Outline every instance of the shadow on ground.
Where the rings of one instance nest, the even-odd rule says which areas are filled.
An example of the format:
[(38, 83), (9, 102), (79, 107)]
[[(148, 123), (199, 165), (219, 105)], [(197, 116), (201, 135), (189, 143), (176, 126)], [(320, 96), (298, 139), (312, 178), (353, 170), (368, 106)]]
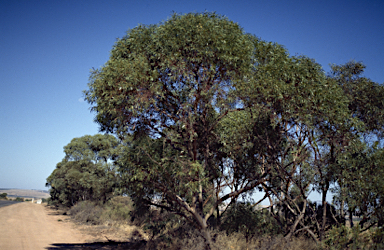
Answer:
[(91, 250), (95, 249), (100, 250), (107, 250), (114, 249), (118, 250), (123, 249), (143, 249), (146, 243), (146, 241), (142, 240), (144, 241), (132, 242), (117, 242), (113, 241), (105, 242), (83, 243), (79, 244), (69, 244), (67, 243), (63, 244), (59, 243), (53, 244), (46, 248), (44, 249), (51, 250), (59, 250), (72, 249)]

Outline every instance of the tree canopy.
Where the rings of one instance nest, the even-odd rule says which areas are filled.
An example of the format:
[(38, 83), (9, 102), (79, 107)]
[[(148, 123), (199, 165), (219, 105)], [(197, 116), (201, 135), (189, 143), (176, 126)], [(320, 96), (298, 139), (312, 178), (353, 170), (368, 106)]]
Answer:
[(64, 205), (71, 206), (79, 201), (86, 200), (104, 202), (111, 198), (115, 190), (118, 186), (118, 181), (117, 172), (114, 165), (114, 161), (119, 154), (119, 142), (114, 136), (97, 134), (93, 136), (88, 135), (78, 138), (74, 138), (69, 144), (64, 147), (65, 156), (63, 160), (56, 165), (56, 168), (47, 179), (46, 185), (50, 188), (51, 200), (55, 203), (60, 203)]
[[(278, 44), (264, 41), (253, 35), (245, 33), (239, 25), (216, 13), (191, 13), (183, 15), (175, 14), (168, 20), (156, 25), (141, 25), (131, 30), (113, 46), (108, 62), (102, 67), (93, 71), (85, 95), (96, 115), (95, 121), (100, 125), (101, 131), (116, 134), (124, 143), (124, 148), (117, 162), (130, 194), (135, 197), (139, 197), (148, 203), (176, 213), (201, 230), (208, 249), (210, 245), (207, 220), (212, 216), (220, 217), (219, 205), (225, 202), (236, 202), (237, 198), (262, 189), (271, 203), (271, 213), (278, 222), (285, 225), (288, 238), (297, 232), (305, 231), (315, 239), (324, 237), (324, 232), (329, 222), (329, 212), (325, 198), (331, 184), (346, 185), (352, 180), (343, 173), (343, 162), (353, 150), (353, 141), (360, 141), (363, 135), (374, 134), (382, 137), (383, 125), (383, 86), (360, 76), (364, 67), (361, 63), (350, 62), (345, 65), (333, 66), (331, 74), (327, 76), (318, 63), (305, 56), (290, 56), (285, 48)], [(308, 194), (313, 188), (322, 193), (322, 217), (308, 201)], [(95, 162), (103, 158), (104, 152), (85, 156)], [(284, 210), (292, 216), (290, 220), (280, 217)], [(367, 190), (377, 190), (378, 186), (367, 186)], [(371, 153), (372, 159), (380, 159), (379, 155)], [(74, 149), (71, 157), (79, 157)], [(371, 201), (382, 198), (376, 195)], [(278, 212), (272, 209), (277, 204)], [(334, 223), (341, 223), (334, 217)]]

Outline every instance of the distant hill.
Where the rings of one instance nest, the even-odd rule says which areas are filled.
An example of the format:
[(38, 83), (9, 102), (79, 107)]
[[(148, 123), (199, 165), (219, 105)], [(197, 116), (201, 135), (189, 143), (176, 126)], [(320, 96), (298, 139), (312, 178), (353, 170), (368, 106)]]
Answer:
[(49, 198), (50, 196), (48, 191), (44, 190), (36, 190), (18, 189), (12, 189), (0, 188), (0, 193), (7, 193), (7, 197), (12, 198), (20, 197), (25, 198)]

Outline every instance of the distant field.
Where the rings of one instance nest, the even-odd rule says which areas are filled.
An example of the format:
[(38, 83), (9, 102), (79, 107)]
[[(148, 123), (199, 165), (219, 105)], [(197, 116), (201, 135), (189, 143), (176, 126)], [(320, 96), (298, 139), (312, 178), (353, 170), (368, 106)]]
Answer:
[(8, 189), (0, 188), (0, 194), (3, 193), (7, 193), (7, 197), (12, 198), (20, 197), (25, 198), (49, 198), (50, 196), (48, 191), (42, 190), (34, 190), (16, 189)]

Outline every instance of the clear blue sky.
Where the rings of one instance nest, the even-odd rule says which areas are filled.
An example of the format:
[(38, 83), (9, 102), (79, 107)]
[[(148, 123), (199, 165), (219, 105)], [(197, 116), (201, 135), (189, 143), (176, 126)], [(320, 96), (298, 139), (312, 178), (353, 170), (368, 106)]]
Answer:
[(367, 67), (365, 76), (379, 83), (384, 83), (384, 1), (275, 1), (271, 0), (259, 1), (182, 1), (113, 1), (13, 1), (2, 0), (0, 4), (0, 188), (45, 189), (45, 180), (64, 156), (63, 147), (75, 137), (97, 134), (99, 128), (93, 121), (94, 114), (90, 113), (88, 104), (83, 101), (82, 91), (86, 89), (91, 67), (99, 68), (108, 60), (110, 51), (116, 39), (124, 36), (127, 30), (141, 24), (154, 24), (167, 19), (174, 11), (179, 13), (215, 11), (240, 24), (246, 32), (254, 34), (263, 39), (284, 45), (292, 55), (301, 54), (311, 57), (323, 66), (325, 71), (329, 71), (329, 63), (341, 64), (353, 59), (365, 63)]

